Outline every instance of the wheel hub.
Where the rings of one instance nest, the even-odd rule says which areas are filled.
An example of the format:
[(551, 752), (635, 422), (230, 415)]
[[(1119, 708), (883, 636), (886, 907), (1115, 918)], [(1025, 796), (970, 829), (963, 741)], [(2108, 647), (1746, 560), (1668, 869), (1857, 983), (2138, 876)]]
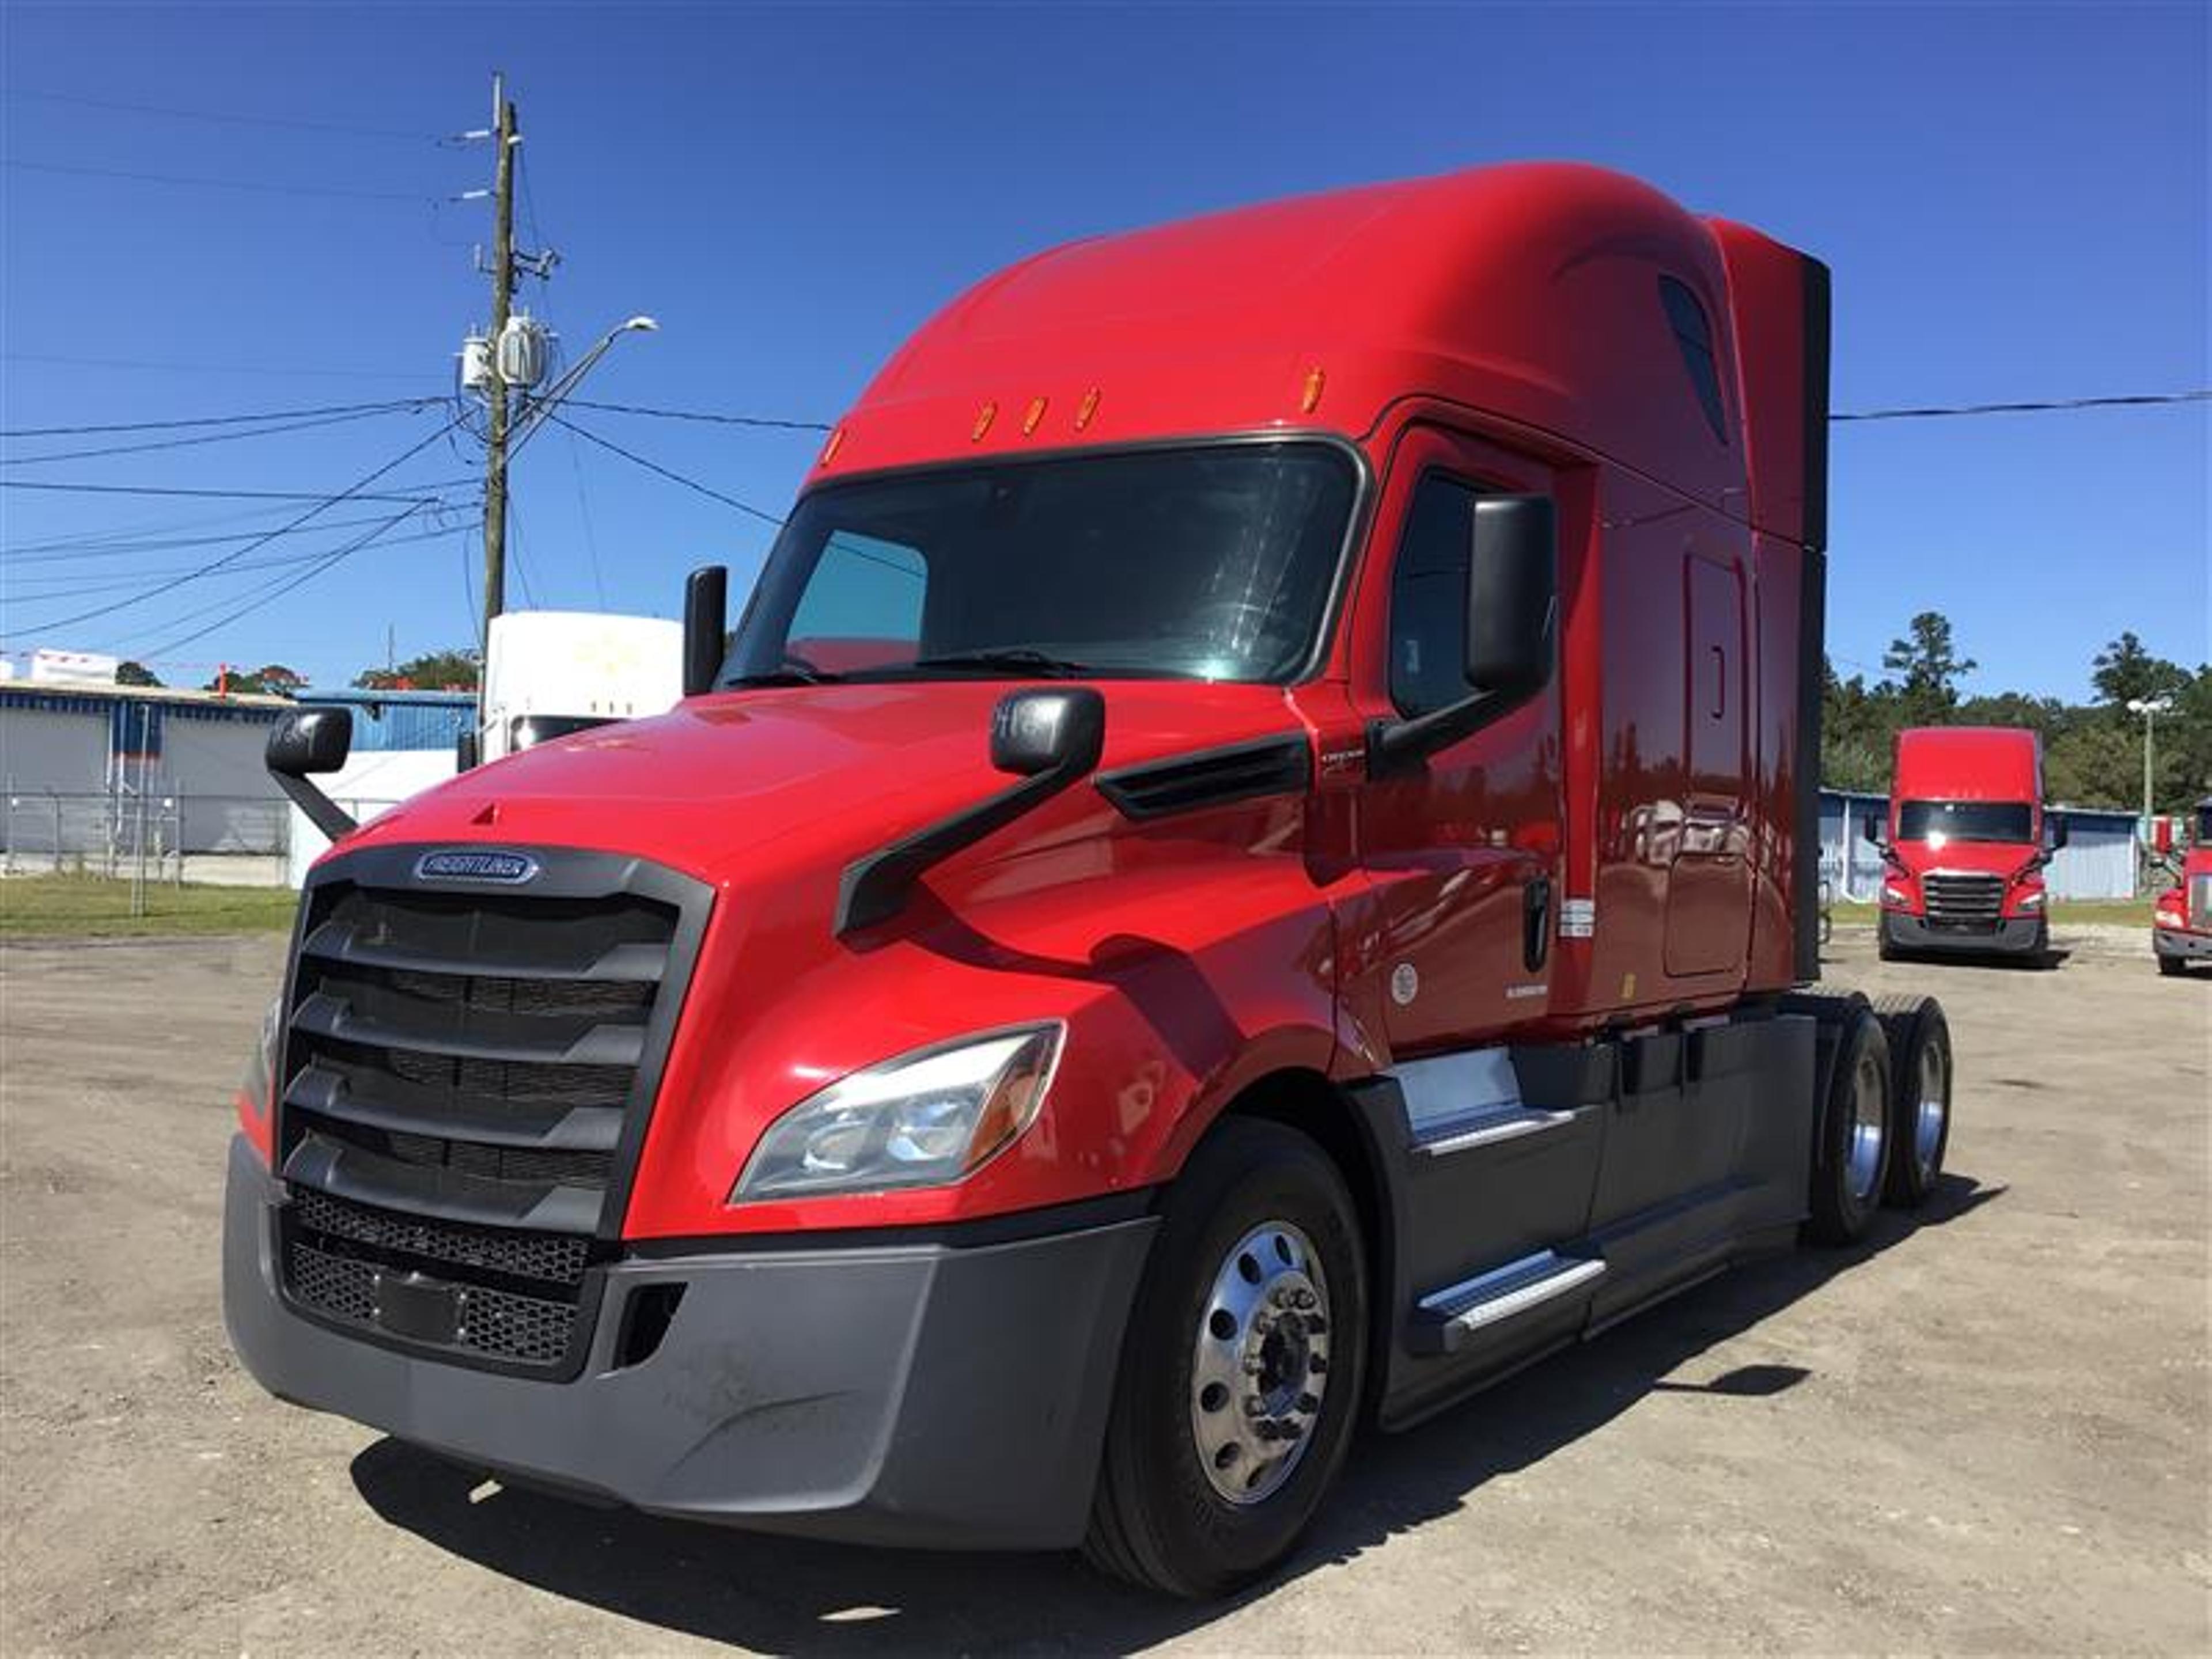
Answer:
[(1218, 1270), (1195, 1335), (1189, 1409), (1193, 1434), (1201, 1468), (1217, 1493), (1238, 1505), (1260, 1502), (1285, 1482), (1303, 1455), (1319, 1417), (1329, 1379), (1330, 1311), (1326, 1276), (1310, 1238), (1289, 1223), (1269, 1222), (1254, 1229), (1231, 1247)]
[(1917, 1079), (1917, 1086), (1914, 1115), (1914, 1154), (1923, 1179), (1933, 1175), (1948, 1113), (1948, 1082), (1945, 1057), (1931, 1040), (1922, 1044)]
[(1848, 1156), (1847, 1175), (1853, 1195), (1861, 1204), (1871, 1203), (1875, 1197), (1882, 1168), (1882, 1155), (1887, 1132), (1885, 1093), (1881, 1067), (1871, 1053), (1861, 1056), (1853, 1080), (1853, 1118)]

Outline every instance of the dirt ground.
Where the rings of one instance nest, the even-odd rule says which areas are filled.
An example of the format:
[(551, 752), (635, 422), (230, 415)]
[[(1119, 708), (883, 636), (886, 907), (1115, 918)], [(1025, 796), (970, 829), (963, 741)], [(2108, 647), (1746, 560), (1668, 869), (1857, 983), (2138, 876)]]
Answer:
[(1404, 1437), (1365, 1442), (1310, 1545), (1280, 1582), (1229, 1607), (1189, 1608), (1121, 1589), (1063, 1558), (901, 1555), (751, 1537), (508, 1492), (362, 1428), (266, 1399), (228, 1357), (217, 1307), (218, 1229), (229, 1093), (279, 966), (276, 939), (10, 945), (0, 958), (0, 1650), (573, 1653), (749, 1650), (1101, 1652), (1161, 1645), (1208, 1651), (2212, 1651), (2212, 1364), (2208, 1364), (2212, 976), (2160, 980), (2139, 930), (2078, 933), (2057, 970), (1875, 964), (1868, 933), (1840, 933), (1830, 978), (1872, 988), (1935, 988), (1952, 1014), (1960, 1081), (1948, 1179), (1918, 1225), (1890, 1218), (1862, 1251), (1800, 1255), (1715, 1280)]

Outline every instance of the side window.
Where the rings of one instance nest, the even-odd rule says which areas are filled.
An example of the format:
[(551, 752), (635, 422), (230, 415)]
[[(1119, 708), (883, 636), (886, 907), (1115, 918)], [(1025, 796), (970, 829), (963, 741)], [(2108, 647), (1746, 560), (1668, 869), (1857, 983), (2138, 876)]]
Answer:
[[(833, 533), (820, 554), (803, 599), (787, 630), (787, 637), (803, 653), (805, 641), (844, 641), (895, 643), (909, 653), (920, 641), (927, 568), (921, 553), (913, 547), (850, 531)], [(852, 665), (821, 663), (820, 667), (848, 667)]]
[(1393, 575), (1389, 616), (1389, 691), (1395, 705), (1407, 717), (1424, 714), (1467, 696), (1465, 610), (1473, 526), (1474, 488), (1439, 475), (1430, 475), (1418, 484), (1401, 535)]
[(1698, 401), (1714, 436), (1724, 444), (1727, 441), (1725, 410), (1718, 377), (1714, 342), (1710, 319), (1703, 305), (1686, 284), (1671, 276), (1659, 278), (1660, 295), (1671, 331), (1680, 351)]

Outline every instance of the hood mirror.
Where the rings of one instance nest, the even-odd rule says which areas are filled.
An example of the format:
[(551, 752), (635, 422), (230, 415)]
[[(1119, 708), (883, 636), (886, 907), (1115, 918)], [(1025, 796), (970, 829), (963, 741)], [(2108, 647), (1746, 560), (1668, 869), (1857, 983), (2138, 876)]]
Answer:
[(312, 776), (336, 772), (343, 768), (350, 754), (351, 711), (343, 708), (297, 708), (285, 711), (271, 731), (265, 749), (264, 765), (280, 787), (325, 836), (335, 842), (358, 827), (356, 821), (308, 779)]
[(989, 753), (995, 769), (1025, 778), (1068, 768), (1085, 774), (1096, 766), (1103, 749), (1105, 720), (1104, 699), (1094, 688), (1079, 687), (1013, 692), (1002, 699), (993, 714)]
[(683, 696), (690, 697), (712, 690), (726, 653), (727, 640), (726, 608), (727, 568), (715, 564), (692, 571), (686, 584), (684, 629)]

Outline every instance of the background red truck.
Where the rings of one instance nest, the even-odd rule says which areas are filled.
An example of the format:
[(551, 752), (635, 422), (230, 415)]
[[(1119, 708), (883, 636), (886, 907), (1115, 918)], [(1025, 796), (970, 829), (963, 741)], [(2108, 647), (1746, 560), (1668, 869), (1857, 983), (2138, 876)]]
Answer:
[(2047, 894), (2042, 872), (2068, 836), (2063, 817), (2049, 815), (2051, 846), (2046, 848), (2040, 738), (2033, 730), (2000, 727), (1954, 726), (1905, 729), (1897, 734), (1886, 838), (1869, 822), (1868, 833), (1884, 855), (1878, 947), (1885, 961), (1910, 953), (2008, 953), (2042, 959), (2048, 951)]
[(2212, 797), (2198, 801), (2192, 812), (2191, 843), (2182, 856), (2175, 884), (2157, 895), (2154, 912), (2153, 944), (2160, 974), (2171, 975), (2183, 974), (2192, 962), (2212, 960)]
[[(267, 1388), (486, 1468), (662, 1513), (885, 1543), (1085, 1549), (1114, 1572), (1190, 1595), (1245, 1584), (1291, 1550), (1366, 1419), (1396, 1428), (1751, 1254), (1860, 1234), (1879, 1202), (1917, 1203), (1937, 1178), (1948, 1121), (1949, 1042), (1933, 1003), (1814, 995), (1829, 287), (1817, 261), (1595, 168), (1528, 165), (1340, 191), (1054, 249), (978, 283), (907, 343), (829, 439), (726, 647), (720, 571), (692, 578), (684, 702), (669, 715), (562, 738), (472, 772), (341, 838), (306, 890), (288, 984), (240, 1105), (226, 1218), (225, 1307), (234, 1345)], [(271, 739), (271, 770), (302, 799), (346, 747), (334, 713), (301, 711)]]

